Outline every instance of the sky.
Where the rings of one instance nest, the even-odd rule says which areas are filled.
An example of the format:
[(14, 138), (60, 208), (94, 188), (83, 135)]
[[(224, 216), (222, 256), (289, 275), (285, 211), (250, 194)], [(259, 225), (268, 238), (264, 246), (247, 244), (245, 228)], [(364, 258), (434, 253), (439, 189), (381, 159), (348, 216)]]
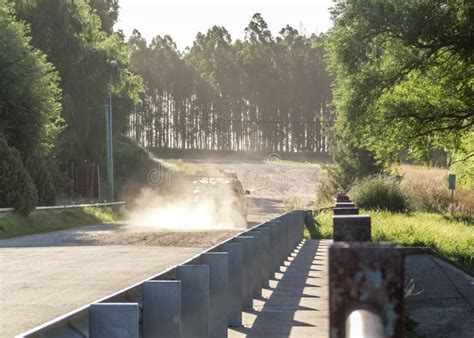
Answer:
[(119, 0), (120, 7), (119, 20), (114, 28), (123, 30), (128, 39), (134, 28), (138, 29), (148, 42), (157, 35), (170, 35), (177, 44), (179, 50), (184, 50), (187, 46), (191, 47), (197, 32), (205, 33), (213, 25), (224, 26), (230, 33), (233, 39), (244, 38), (244, 30), (250, 21), (254, 13), (259, 12), (267, 23), (273, 35), (277, 35), (280, 29), (288, 24), (306, 34), (326, 32), (331, 26), (330, 14), (328, 8), (333, 5), (333, 0), (297, 0), (293, 1), (285, 0), (219, 0), (195, 1), (187, 0)]

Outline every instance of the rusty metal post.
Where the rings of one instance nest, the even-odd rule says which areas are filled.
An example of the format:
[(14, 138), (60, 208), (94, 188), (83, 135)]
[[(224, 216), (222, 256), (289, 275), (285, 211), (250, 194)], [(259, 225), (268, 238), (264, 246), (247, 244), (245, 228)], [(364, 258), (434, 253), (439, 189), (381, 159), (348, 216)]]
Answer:
[(352, 202), (336, 202), (336, 203), (335, 207), (338, 208), (354, 208), (355, 206), (356, 205)]
[(369, 215), (333, 215), (333, 241), (371, 241), (371, 219)]
[(371, 324), (368, 318), (380, 317), (383, 329), (382, 337), (395, 338), (404, 337), (403, 295), (404, 275), (404, 260), (403, 253), (394, 246), (387, 244), (357, 243), (338, 243), (331, 246), (329, 250), (329, 292), (330, 314), (330, 338), (346, 338), (346, 324), (352, 325), (352, 330), (357, 322), (351, 316), (355, 310), (365, 310), (372, 313), (358, 318), (363, 321), (362, 325), (372, 332), (377, 332), (379, 329), (373, 319)]
[(334, 216), (335, 215), (358, 215), (359, 213), (359, 208), (355, 207), (337, 207), (333, 209)]

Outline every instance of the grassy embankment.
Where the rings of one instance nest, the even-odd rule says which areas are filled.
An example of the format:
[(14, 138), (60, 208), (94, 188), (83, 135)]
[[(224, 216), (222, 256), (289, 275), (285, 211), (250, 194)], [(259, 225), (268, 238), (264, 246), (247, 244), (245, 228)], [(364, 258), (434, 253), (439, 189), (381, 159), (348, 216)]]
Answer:
[[(375, 242), (389, 241), (397, 244), (411, 246), (426, 246), (431, 248), (450, 259), (460, 264), (469, 270), (474, 272), (474, 226), (465, 222), (454, 220), (449, 217), (438, 213), (416, 212), (410, 214), (398, 213), (393, 213), (386, 211), (366, 211), (362, 210), (361, 213), (371, 215), (372, 221), (372, 237)], [(311, 231), (305, 229), (305, 238), (332, 238), (332, 211), (324, 211), (316, 216), (316, 228)]]
[(119, 217), (119, 212), (115, 209), (107, 207), (87, 207), (83, 208), (79, 208), (63, 210), (54, 210), (34, 211), (28, 216), (23, 216), (13, 213), (9, 213), (0, 215), (0, 239), (10, 238), (67, 229), (81, 226), (110, 223), (116, 221)]

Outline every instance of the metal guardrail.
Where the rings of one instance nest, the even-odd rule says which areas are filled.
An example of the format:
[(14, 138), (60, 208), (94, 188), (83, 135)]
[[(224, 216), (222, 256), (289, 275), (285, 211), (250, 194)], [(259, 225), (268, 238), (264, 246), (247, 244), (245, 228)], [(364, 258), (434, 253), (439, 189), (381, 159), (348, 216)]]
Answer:
[[(185, 265), (196, 265), (200, 263), (200, 256), (206, 253), (217, 252), (222, 244), (231, 243), (237, 236), (254, 236), (256, 230), (262, 231), (276, 223), (283, 225), (278, 233), (284, 237), (273, 245), (271, 260), (275, 265), (275, 259), (285, 259), (303, 238), (304, 220), (304, 211), (294, 211), (283, 215), (245, 230), (221, 242), (177, 265), (172, 266), (161, 272), (126, 288), (63, 315), (19, 335), (15, 338), (35, 338), (58, 337), (77, 338), (89, 337), (89, 318), (91, 306), (97, 303), (134, 303), (143, 304), (142, 294), (144, 282), (163, 280), (176, 280), (178, 267)], [(296, 224), (292, 227), (289, 227), (293, 220)], [(251, 266), (258, 267), (257, 262)], [(257, 244), (261, 245), (263, 243), (259, 240)], [(253, 269), (249, 265), (247, 269)]]
[[(113, 206), (116, 205), (126, 205), (127, 201), (121, 201), (117, 202), (100, 203), (86, 204), (74, 204), (70, 205), (50, 206), (40, 206), (35, 208), (36, 211), (45, 210), (51, 210), (70, 209), (74, 208), (91, 207)], [(13, 208), (0, 208), (0, 213), (7, 212), (13, 212), (16, 210)]]

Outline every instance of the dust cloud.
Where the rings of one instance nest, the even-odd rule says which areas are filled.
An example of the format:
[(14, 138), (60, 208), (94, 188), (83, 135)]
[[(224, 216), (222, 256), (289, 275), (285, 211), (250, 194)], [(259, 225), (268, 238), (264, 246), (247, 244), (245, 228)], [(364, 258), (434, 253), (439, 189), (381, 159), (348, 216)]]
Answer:
[(133, 203), (133, 207), (126, 214), (127, 223), (132, 226), (149, 228), (158, 230), (181, 231), (215, 230), (234, 229), (245, 229), (247, 225), (246, 217), (239, 211), (238, 204), (238, 198), (234, 195), (229, 187), (220, 187), (204, 192), (197, 193), (195, 188), (193, 192), (185, 189), (184, 191), (164, 194), (159, 194), (155, 190), (147, 188), (142, 191)]

